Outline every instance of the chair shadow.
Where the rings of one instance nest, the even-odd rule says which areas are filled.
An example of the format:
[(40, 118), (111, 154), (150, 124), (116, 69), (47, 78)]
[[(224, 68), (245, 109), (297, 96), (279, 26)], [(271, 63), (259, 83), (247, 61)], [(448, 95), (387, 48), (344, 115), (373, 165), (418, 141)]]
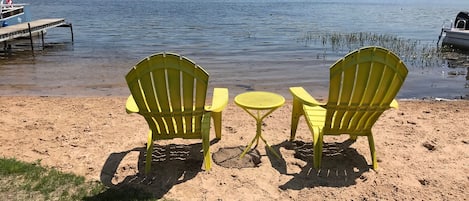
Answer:
[(371, 167), (363, 156), (356, 151), (356, 149), (349, 147), (355, 142), (352, 140), (345, 140), (344, 142), (338, 143), (323, 143), (323, 152), (321, 166), (319, 170), (313, 169), (313, 147), (312, 142), (307, 143), (299, 141), (292, 141), (294, 142), (285, 141), (271, 147), (280, 154), (280, 148), (282, 147), (289, 150), (294, 150), (294, 157), (306, 162), (306, 164), (299, 173), (288, 173), (287, 168), (287, 163), (283, 157), (279, 159), (272, 154), (268, 154), (269, 159), (273, 167), (282, 174), (294, 176), (293, 178), (279, 187), (284, 190), (287, 189), (299, 190), (305, 188), (309, 188), (322, 186), (329, 187), (344, 187), (354, 185), (357, 183), (357, 179), (366, 180), (362, 173), (370, 171)]
[[(103, 192), (85, 200), (109, 200), (106, 198), (119, 198), (119, 200), (143, 200), (151, 198), (155, 198), (160, 199), (175, 185), (183, 183), (195, 177), (200, 172), (203, 164), (202, 143), (196, 143), (188, 145), (172, 144), (163, 146), (155, 144), (152, 154), (152, 164), (150, 173), (145, 174), (145, 169), (146, 147), (139, 147), (129, 150), (121, 152), (111, 153), (103, 166), (100, 177), (101, 182), (108, 188)], [(118, 168), (125, 156), (132, 152), (138, 152), (138, 173), (127, 176), (120, 182), (116, 184), (112, 182), (114, 177), (120, 170)], [(216, 139), (209, 143), (213, 144), (220, 141)], [(116, 197), (116, 194), (125, 196), (123, 197)]]

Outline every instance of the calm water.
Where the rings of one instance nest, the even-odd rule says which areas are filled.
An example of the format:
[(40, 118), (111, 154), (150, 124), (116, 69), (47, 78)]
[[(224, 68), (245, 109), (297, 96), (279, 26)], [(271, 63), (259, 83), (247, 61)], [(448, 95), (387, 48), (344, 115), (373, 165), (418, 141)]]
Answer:
[[(128, 92), (124, 77), (130, 67), (146, 56), (156, 52), (169, 51), (185, 55), (204, 67), (211, 75), (210, 87), (229, 87), (232, 96), (244, 90), (263, 90), (276, 91), (289, 97), (288, 86), (304, 86), (315, 96), (326, 97), (328, 88), (328, 68), (334, 61), (348, 52), (350, 48), (334, 49), (315, 39), (332, 33), (347, 34), (359, 32), (382, 35), (392, 35), (403, 40), (416, 41), (415, 45), (425, 49), (435, 48), (442, 25), (449, 22), (462, 8), (469, 8), (469, 1), (461, 0), (440, 1), (408, 0), (385, 0), (381, 1), (367, 0), (339, 0), (335, 1), (303, 0), (298, 1), (282, 0), (194, 0), (182, 1), (140, 0), (136, 1), (120, 0), (57, 0), (53, 1), (18, 0), (14, 3), (29, 3), (33, 19), (48, 18), (64, 18), (73, 24), (75, 42), (71, 44), (70, 31), (65, 28), (49, 29), (46, 39), (47, 46), (44, 51), (36, 51), (33, 57), (28, 46), (17, 46), (11, 55), (3, 55), (0, 59), (0, 95), (126, 96)], [(398, 97), (405, 98), (442, 97), (446, 98), (463, 97), (469, 94), (466, 77), (467, 69), (463, 64), (452, 65), (444, 59), (426, 66), (418, 62), (408, 62), (410, 73)], [(466, 56), (459, 55), (456, 60), (467, 60)]]

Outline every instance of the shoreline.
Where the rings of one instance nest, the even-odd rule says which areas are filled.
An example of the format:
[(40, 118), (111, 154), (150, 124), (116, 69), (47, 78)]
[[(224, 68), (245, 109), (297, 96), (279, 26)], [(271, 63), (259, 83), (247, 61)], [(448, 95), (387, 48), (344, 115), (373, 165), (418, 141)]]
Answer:
[[(335, 146), (343, 150), (331, 155), (325, 152), (322, 171), (312, 170), (311, 135), (304, 121), (300, 120), (296, 141), (288, 142), (290, 130), (291, 99), (265, 119), (263, 129), (264, 138), (281, 154), (282, 159), (278, 160), (267, 154), (262, 141), (257, 149), (260, 155), (260, 165), (248, 168), (224, 167), (215, 162), (222, 152), (234, 147), (246, 146), (255, 134), (255, 122), (247, 113), (233, 103), (233, 96), (223, 114), (222, 139), (209, 147), (212, 154), (212, 170), (207, 172), (200, 169), (199, 140), (172, 140), (155, 142), (156, 147), (170, 148), (179, 145), (194, 151), (187, 155), (188, 160), (169, 160), (157, 162), (152, 168), (153, 176), (151, 180), (137, 173), (143, 170), (141, 157), (146, 143), (147, 125), (141, 116), (125, 114), (125, 97), (68, 97), (0, 96), (0, 141), (1, 157), (13, 157), (26, 162), (39, 162), (40, 165), (83, 176), (88, 180), (106, 181), (111, 186), (117, 187), (130, 185), (144, 188), (159, 198), (182, 200), (256, 200), (265, 199), (274, 200), (351, 199), (408, 200), (412, 199), (465, 200), (469, 186), (469, 157), (468, 153), (469, 137), (466, 126), (469, 122), (469, 100), (399, 100), (400, 108), (386, 111), (380, 118), (373, 129), (379, 166), (377, 171), (371, 170), (368, 144), (366, 138), (361, 137), (354, 144), (346, 144), (346, 135), (335, 137), (325, 137), (325, 143), (333, 152)], [(109, 168), (109, 164), (115, 164), (114, 168)], [(212, 129), (211, 140), (215, 136)]]

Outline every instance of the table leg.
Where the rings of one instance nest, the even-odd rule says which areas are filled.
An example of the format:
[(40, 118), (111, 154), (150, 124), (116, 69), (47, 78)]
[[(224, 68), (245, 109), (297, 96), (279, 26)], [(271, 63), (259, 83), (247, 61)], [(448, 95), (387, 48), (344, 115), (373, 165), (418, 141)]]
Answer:
[(240, 156), (240, 158), (243, 158), (247, 152), (251, 149), (251, 147), (255, 140), (256, 142), (257, 140), (256, 147), (258, 143), (258, 139), (259, 139), (257, 135), (256, 134), (256, 138), (255, 136), (249, 145), (248, 145)]
[(262, 131), (262, 120), (263, 118), (258, 119), (257, 117), (256, 119), (257, 123), (256, 124), (256, 135), (254, 138), (248, 146), (243, 152), (240, 156), (240, 158), (243, 158), (247, 152), (248, 151), (251, 149), (252, 144), (256, 141), (256, 143), (255, 147), (257, 147), (259, 142), (259, 138), (261, 138), (264, 142), (268, 148), (277, 158), (281, 158), (278, 153), (275, 152), (275, 151), (267, 142), (263, 137), (261, 133)]

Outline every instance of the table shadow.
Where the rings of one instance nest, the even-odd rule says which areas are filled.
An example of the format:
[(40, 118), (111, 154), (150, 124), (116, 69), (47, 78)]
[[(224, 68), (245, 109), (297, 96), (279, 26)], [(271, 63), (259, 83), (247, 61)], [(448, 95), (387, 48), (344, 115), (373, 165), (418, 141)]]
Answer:
[(239, 169), (246, 168), (256, 168), (260, 165), (261, 161), (261, 155), (257, 149), (251, 149), (245, 154), (243, 158), (240, 158), (240, 156), (244, 150), (245, 150), (246, 146), (238, 146), (234, 147), (225, 147), (221, 148), (216, 152), (212, 156), (213, 162), (222, 167), (227, 168), (235, 168)]

